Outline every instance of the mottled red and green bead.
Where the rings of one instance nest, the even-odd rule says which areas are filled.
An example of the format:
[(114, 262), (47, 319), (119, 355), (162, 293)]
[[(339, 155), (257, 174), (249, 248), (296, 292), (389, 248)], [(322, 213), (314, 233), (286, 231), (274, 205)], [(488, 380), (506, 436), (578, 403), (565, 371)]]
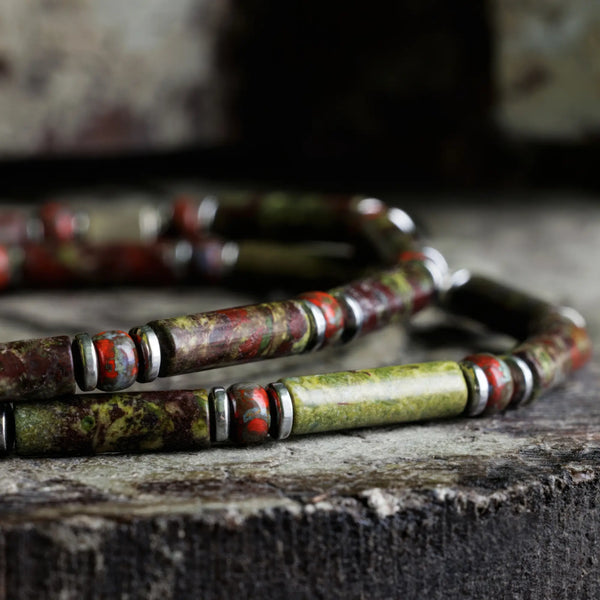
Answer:
[(408, 317), (418, 309), (423, 308), (432, 299), (434, 290), (432, 281), (426, 269), (422, 268), (420, 280), (414, 276), (419, 267), (416, 263), (410, 266), (402, 265), (393, 269), (380, 272), (372, 276), (358, 280), (347, 285), (330, 290), (332, 294), (347, 294), (357, 301), (363, 312), (364, 318), (361, 333), (367, 333), (383, 327), (388, 324)]
[(139, 366), (137, 352), (134, 340), (124, 331), (116, 330), (102, 332), (92, 337), (98, 360), (98, 379), (97, 388), (104, 391), (111, 392), (122, 390), (127, 388), (134, 384), (138, 374)]
[(58, 336), (45, 338), (10, 342), (0, 344), (0, 401), (40, 400), (62, 395), (75, 393), (75, 379), (70, 337), (66, 336)]
[(200, 371), (212, 368), (302, 353), (308, 349), (312, 336), (311, 321), (300, 300), (288, 300), (227, 309), (193, 315), (153, 321), (148, 324), (156, 333), (161, 347), (161, 377)]
[(494, 330), (511, 335), (518, 339), (523, 339), (535, 332), (536, 323), (554, 309), (551, 304), (530, 296), (525, 293), (481, 276), (473, 276), (465, 283), (450, 289), (444, 296), (444, 308), (454, 313), (474, 319)]
[(313, 291), (300, 294), (299, 298), (306, 300), (317, 306), (323, 314), (326, 322), (325, 339), (325, 344), (334, 344), (339, 340), (344, 330), (344, 315), (342, 307), (336, 298), (330, 294), (320, 291)]
[(460, 415), (465, 409), (468, 398), (468, 389), (460, 367), (456, 362), (432, 362), (420, 364), (385, 367), (356, 371), (348, 371), (318, 375), (283, 378), (279, 380), (288, 390), (292, 398), (294, 414), (293, 434), (302, 434), (440, 418), (446, 418)]
[(134, 452), (192, 450), (207, 447), (210, 443), (208, 397), (205, 390), (190, 391), (170, 391), (112, 394), (85, 394), (47, 402), (31, 403), (16, 409), (14, 413), (15, 422), (16, 452), (21, 455), (85, 455), (112, 452)]
[(268, 392), (261, 386), (250, 383), (239, 383), (229, 387), (227, 392), (232, 407), (231, 440), (239, 444), (261, 443), (267, 439), (271, 422)]
[(473, 363), (482, 368), (489, 384), (489, 394), (487, 404), (484, 412), (487, 414), (504, 410), (509, 406), (514, 390), (514, 385), (511, 371), (507, 363), (495, 355), (486, 353), (468, 355), (464, 360)]

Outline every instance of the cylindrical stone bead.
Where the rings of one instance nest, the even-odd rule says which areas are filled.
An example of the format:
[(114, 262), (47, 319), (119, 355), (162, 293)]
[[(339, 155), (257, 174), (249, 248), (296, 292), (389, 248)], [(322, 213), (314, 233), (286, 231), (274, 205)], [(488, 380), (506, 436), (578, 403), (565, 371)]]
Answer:
[(112, 452), (140, 452), (178, 450), (193, 450), (210, 445), (208, 398), (206, 390), (189, 390), (112, 394), (89, 394), (68, 397), (64, 399), (29, 404), (22, 410), (15, 410), (15, 420), (16, 452), (21, 455), (85, 455)]
[(109, 392), (119, 391), (131, 386), (136, 381), (139, 366), (137, 352), (134, 340), (124, 331), (117, 330), (101, 332), (92, 337), (98, 360), (98, 389)]
[(319, 308), (323, 314), (326, 322), (325, 337), (325, 345), (335, 344), (340, 338), (344, 330), (344, 315), (342, 307), (336, 298), (330, 294), (320, 291), (312, 291), (300, 294), (299, 298), (306, 300)]
[(70, 338), (66, 335), (46, 338), (18, 341), (0, 344), (0, 401), (40, 400), (75, 393), (75, 377)]
[(161, 363), (160, 376), (168, 376), (199, 371), (212, 368), (270, 358), (299, 354), (308, 350), (312, 338), (311, 321), (301, 300), (288, 300), (227, 309), (187, 316), (153, 321), (148, 324), (158, 336), (161, 348)]
[(406, 318), (429, 303), (433, 297), (435, 290), (431, 276), (422, 264), (418, 261), (376, 274), (330, 291), (333, 295), (342, 293), (353, 297), (361, 307), (364, 317), (361, 333), (367, 333), (380, 328), (392, 322)]
[(486, 325), (491, 329), (502, 332), (520, 339), (527, 337), (535, 330), (536, 322), (554, 309), (551, 304), (532, 297), (520, 291), (480, 276), (471, 276), (465, 283), (452, 287), (443, 297), (444, 307), (454, 313), (474, 319)]
[(283, 378), (279, 380), (288, 390), (292, 398), (294, 419), (292, 434), (302, 434), (457, 416), (464, 411), (468, 398), (468, 389), (459, 365), (454, 362), (433, 362), (420, 364), (376, 368), (367, 370), (342, 372), (319, 375)]
[(464, 360), (475, 364), (482, 368), (489, 384), (489, 393), (486, 407), (484, 413), (488, 414), (503, 410), (508, 407), (512, 397), (514, 387), (511, 370), (507, 364), (500, 358), (491, 354), (484, 353), (467, 356)]
[(260, 443), (267, 439), (271, 422), (269, 403), (269, 397), (266, 390), (261, 386), (250, 383), (238, 383), (229, 387), (227, 391), (231, 404), (231, 439), (238, 444)]

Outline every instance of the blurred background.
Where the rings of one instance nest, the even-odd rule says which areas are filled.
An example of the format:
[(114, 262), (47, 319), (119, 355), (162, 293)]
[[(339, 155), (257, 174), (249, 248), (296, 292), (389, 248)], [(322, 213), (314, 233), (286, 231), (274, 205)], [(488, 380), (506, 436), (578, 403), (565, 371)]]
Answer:
[(155, 177), (192, 177), (324, 189), (415, 190), (545, 188), (557, 186), (595, 188), (600, 126), (600, 3), (583, 0), (400, 0), (365, 3), (257, 0), (104, 0), (100, 2), (65, 0), (0, 1), (0, 171), (6, 196), (33, 190), (110, 181), (133, 183)]

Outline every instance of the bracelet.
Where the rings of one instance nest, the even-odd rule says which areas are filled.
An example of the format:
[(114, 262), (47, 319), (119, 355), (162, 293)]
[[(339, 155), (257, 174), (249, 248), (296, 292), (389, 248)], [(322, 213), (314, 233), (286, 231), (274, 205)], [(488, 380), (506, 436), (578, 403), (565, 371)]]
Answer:
[[(225, 441), (247, 444), (299, 434), (437, 418), (479, 415), (525, 405), (588, 361), (592, 349), (582, 318), (572, 309), (559, 308), (492, 281), (458, 272), (443, 290), (444, 261), (436, 253), (419, 251), (412, 227), (399, 227), (397, 214), (368, 198), (366, 211), (364, 198), (351, 204), (363, 208), (346, 220), (369, 232), (380, 263), (395, 259), (398, 265), (325, 292), (308, 292), (294, 299), (157, 321), (125, 331), (104, 332), (96, 335), (78, 334), (73, 341), (67, 336), (7, 343), (0, 346), (0, 450), (25, 455), (51, 455), (194, 449)], [(283, 379), (265, 386), (242, 383), (223, 389), (74, 395), (76, 382), (82, 390), (119, 391), (138, 381), (313, 350), (329, 344), (347, 342), (424, 308), (438, 295), (443, 310), (479, 321), (488, 327), (525, 340), (507, 355), (475, 354), (457, 362), (435, 362)], [(323, 214), (340, 205), (319, 199), (313, 214)], [(261, 202), (252, 198), (254, 211)]]

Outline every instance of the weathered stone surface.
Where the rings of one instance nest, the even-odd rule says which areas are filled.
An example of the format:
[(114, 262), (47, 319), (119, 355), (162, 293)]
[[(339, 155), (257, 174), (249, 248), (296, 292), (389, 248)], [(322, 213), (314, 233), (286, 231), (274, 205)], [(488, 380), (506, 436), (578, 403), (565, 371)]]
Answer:
[[(590, 367), (529, 408), (481, 419), (466, 419), (298, 437), (254, 448), (218, 448), (192, 453), (111, 456), (64, 459), (5, 459), (0, 464), (0, 598), (23, 600), (43, 597), (82, 598), (126, 597), (133, 598), (232, 597), (347, 598), (396, 597), (419, 598), (593, 598), (599, 596), (600, 490), (600, 365), (596, 359)], [(596, 350), (600, 349), (600, 320), (597, 312), (600, 209), (593, 203), (581, 204), (566, 196), (557, 201), (508, 206), (493, 201), (486, 208), (449, 202), (420, 204), (413, 213), (429, 224), (435, 244), (455, 267), (464, 266), (504, 279), (548, 300), (574, 305), (587, 316)], [(222, 291), (160, 289), (7, 295), (0, 306), (0, 339), (128, 327), (149, 320), (254, 301), (248, 296)], [(157, 381), (158, 386), (178, 388), (253, 380), (263, 383), (288, 375), (428, 360), (458, 359), (470, 351), (502, 351), (511, 341), (501, 336), (459, 335), (455, 325), (430, 312), (417, 318), (410, 341), (399, 327), (390, 327), (343, 348)]]
[(197, 142), (212, 144), (223, 142), (227, 136), (225, 75), (218, 75), (216, 48), (227, 2), (219, 0), (135, 0), (128, 2), (73, 2), (69, 0), (23, 2), (8, 0), (0, 5), (0, 113), (3, 117), (0, 127), (0, 156), (15, 156), (167, 149)]
[(504, 131), (510, 135), (528, 138), (581, 141), (590, 136), (596, 136), (600, 126), (600, 4), (586, 0), (531, 0), (527, 2), (516, 0), (492, 0), (494, 10), (495, 76), (500, 97), (497, 109), (499, 121)]

